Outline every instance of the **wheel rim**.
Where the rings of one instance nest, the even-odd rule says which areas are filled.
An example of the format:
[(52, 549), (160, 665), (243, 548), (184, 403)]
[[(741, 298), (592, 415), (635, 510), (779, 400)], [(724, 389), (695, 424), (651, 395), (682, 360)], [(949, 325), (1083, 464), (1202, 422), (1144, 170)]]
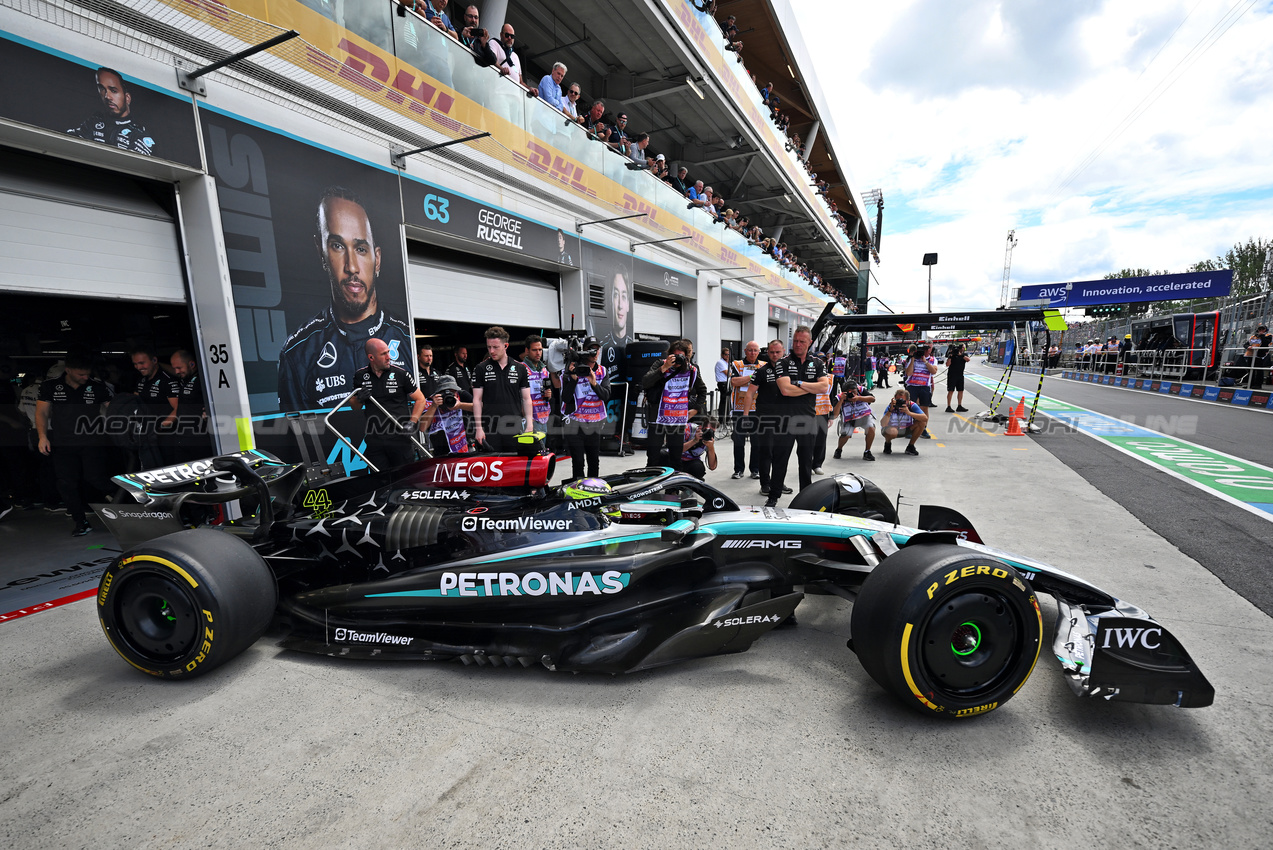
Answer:
[(1023, 625), (1015, 606), (1002, 594), (986, 591), (960, 593), (943, 601), (940, 608), (932, 614), (923, 629), (921, 659), (930, 681), (946, 693), (966, 697), (994, 689), (1012, 674), (1021, 653)]
[(115, 595), (114, 611), (118, 634), (128, 647), (145, 658), (160, 661), (171, 661), (185, 657), (195, 645), (199, 634), (199, 611), (181, 582), (160, 571), (141, 571), (129, 577)]

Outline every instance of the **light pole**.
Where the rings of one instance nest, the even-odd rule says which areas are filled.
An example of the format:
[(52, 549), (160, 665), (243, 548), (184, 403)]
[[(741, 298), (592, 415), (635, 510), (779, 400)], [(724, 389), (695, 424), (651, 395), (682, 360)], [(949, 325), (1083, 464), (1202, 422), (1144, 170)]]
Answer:
[(923, 257), (923, 265), (928, 267), (928, 312), (932, 313), (931, 298), (931, 270), (932, 266), (936, 265), (938, 261), (938, 253), (926, 253)]

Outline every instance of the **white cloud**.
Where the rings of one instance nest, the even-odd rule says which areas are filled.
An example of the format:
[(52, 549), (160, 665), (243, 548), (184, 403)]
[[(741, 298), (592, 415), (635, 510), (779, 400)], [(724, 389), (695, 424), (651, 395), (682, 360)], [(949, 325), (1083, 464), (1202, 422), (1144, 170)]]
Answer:
[(1199, 45), (1233, 6), (1233, 0), (1186, 0), (1161, 4), (1020, 2), (918, 0), (898, 5), (794, 0), (827, 102), (842, 133), (839, 144), (863, 190), (880, 186), (885, 198), (882, 260), (872, 292), (897, 309), (923, 309), (927, 299), (922, 253), (937, 251), (942, 259), (934, 271), (933, 308), (997, 307), (1007, 231), (1014, 227), (1021, 241), (1013, 257), (1013, 284), (1096, 278), (1126, 266), (1178, 270), (1254, 236), (1273, 237), (1273, 158), (1268, 153), (1273, 131), (1273, 15), (1266, 7), (1252, 8), (1209, 50)]

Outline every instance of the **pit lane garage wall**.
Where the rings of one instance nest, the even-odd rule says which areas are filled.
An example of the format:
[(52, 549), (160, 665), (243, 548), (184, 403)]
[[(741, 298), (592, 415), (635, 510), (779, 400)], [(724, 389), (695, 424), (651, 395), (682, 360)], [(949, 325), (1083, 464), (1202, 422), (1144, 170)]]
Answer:
[[(24, 157), (6, 157), (0, 160), (0, 257), (26, 257), (26, 262), (7, 264), (0, 286), (4, 291), (182, 303), (187, 299), (172, 193), (160, 185), (82, 168), (59, 168), (53, 162)], [(87, 58), (42, 49), (21, 36), (0, 31), (0, 117), (56, 133), (64, 147), (100, 155), (107, 147), (141, 157), (200, 168), (200, 156), (188, 101), (139, 75), (146, 69), (108, 50)]]
[[(259, 94), (219, 85), (205, 98), (182, 100), (155, 79), (164, 68), (129, 56), (128, 51), (0, 9), (0, 30), (24, 28), (6, 39), (68, 65), (67, 79), (94, 79), (99, 65), (115, 66), (128, 85), (154, 92), (149, 109), (158, 116), (169, 99), (176, 108), (147, 153), (66, 136), (63, 117), (42, 117), (7, 99), (0, 141), (18, 141), (64, 158), (94, 162), (112, 170), (163, 176), (175, 187), (190, 284), (187, 295), (193, 309), (210, 395), (210, 411), (221, 451), (257, 444), (293, 459), (295, 438), (278, 423), (285, 413), (320, 409), (336, 400), (355, 367), (339, 333), (324, 339), (324, 316), (335, 298), (326, 247), (317, 242), (319, 201), (327, 193), (360, 209), (359, 224), (372, 238), (364, 240), (371, 260), (371, 282), (359, 281), (355, 297), (368, 302), (374, 289), (376, 309), (370, 323), (397, 342), (396, 361), (411, 364), (411, 317), (429, 318), (429, 304), (409, 304), (403, 232), (452, 229), (478, 253), (523, 249), (528, 259), (556, 264), (563, 274), (601, 282), (602, 300), (617, 268), (630, 268), (629, 313), (635, 328), (635, 292), (642, 289), (681, 300), (684, 327), (698, 330), (700, 344), (714, 349), (719, 320), (711, 302), (697, 308), (694, 298), (711, 289), (700, 277), (569, 236), (560, 229), (388, 168), (382, 141), (322, 114), (268, 109)], [(558, 294), (562, 328), (572, 315), (589, 318), (593, 332), (616, 343), (632, 334), (613, 324), (623, 314), (613, 303), (589, 316), (582, 285), (574, 298)], [(495, 246), (477, 228), (493, 226), (504, 233), (515, 219), (522, 238)], [(438, 200), (449, 194), (455, 211), (477, 210), (446, 221)], [(28, 79), (27, 98), (42, 99), (41, 76)], [(432, 176), (458, 180), (458, 170), (435, 169)], [(267, 116), (281, 127), (254, 122), (247, 115)], [(36, 36), (57, 40), (59, 51), (40, 43)], [(551, 198), (538, 209), (552, 215)], [(158, 161), (161, 151), (181, 160)], [(139, 292), (136, 282), (121, 297)]]

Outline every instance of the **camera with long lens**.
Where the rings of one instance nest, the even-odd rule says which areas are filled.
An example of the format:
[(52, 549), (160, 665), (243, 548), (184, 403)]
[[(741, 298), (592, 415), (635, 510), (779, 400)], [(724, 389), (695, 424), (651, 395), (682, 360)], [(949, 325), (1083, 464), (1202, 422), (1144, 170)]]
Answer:
[(459, 400), (455, 390), (449, 389), (443, 389), (441, 392), (443, 409), (448, 410), (454, 409), (458, 405)]
[(596, 355), (600, 348), (599, 342), (595, 336), (589, 336), (582, 339), (570, 335), (567, 339), (567, 346), (563, 354), (564, 372), (577, 378), (586, 378), (591, 374), (593, 367), (591, 358)]

